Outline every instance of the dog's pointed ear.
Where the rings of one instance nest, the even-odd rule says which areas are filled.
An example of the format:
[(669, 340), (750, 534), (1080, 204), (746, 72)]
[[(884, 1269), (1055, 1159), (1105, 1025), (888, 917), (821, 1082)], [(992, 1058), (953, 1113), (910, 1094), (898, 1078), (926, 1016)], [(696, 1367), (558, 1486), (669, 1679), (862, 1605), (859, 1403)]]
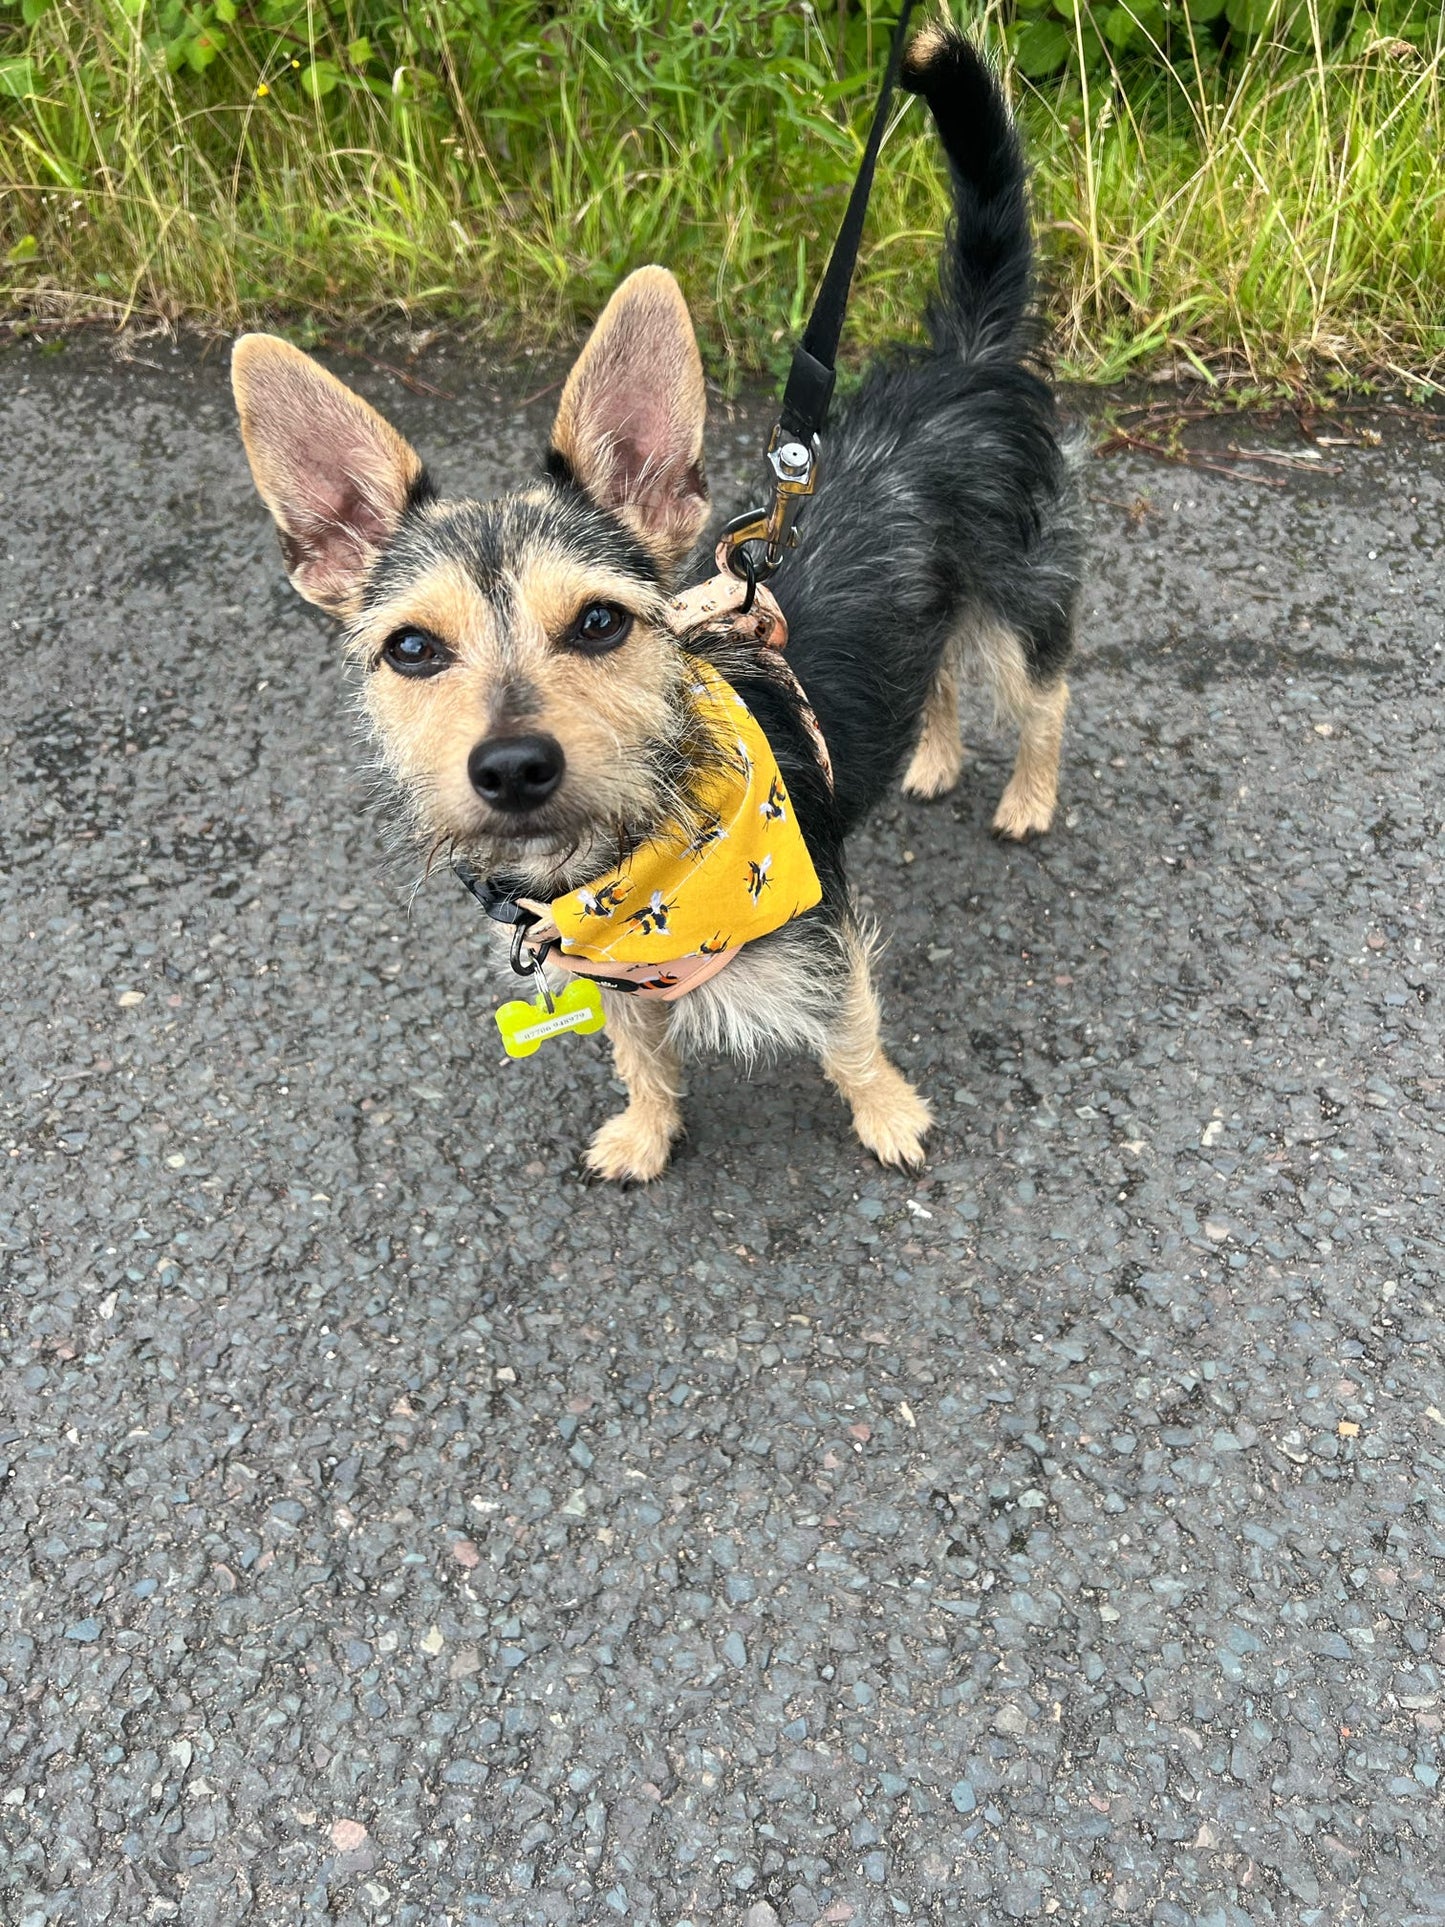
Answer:
[(666, 567), (680, 561), (692, 547), (707, 519), (710, 506), (702, 461), (706, 403), (702, 366), (688, 310), (676, 281), (668, 271), (652, 265), (633, 272), (613, 294), (567, 380), (553, 429), (553, 445), (581, 486), (600, 505), (614, 511)]
[(354, 614), (368, 565), (395, 532), (424, 471), (415, 451), (374, 409), (304, 353), (276, 337), (252, 333), (236, 340), (232, 356), (232, 379), (244, 443), (256, 486), (277, 525), (286, 569), (293, 586), (309, 601), (336, 615)]

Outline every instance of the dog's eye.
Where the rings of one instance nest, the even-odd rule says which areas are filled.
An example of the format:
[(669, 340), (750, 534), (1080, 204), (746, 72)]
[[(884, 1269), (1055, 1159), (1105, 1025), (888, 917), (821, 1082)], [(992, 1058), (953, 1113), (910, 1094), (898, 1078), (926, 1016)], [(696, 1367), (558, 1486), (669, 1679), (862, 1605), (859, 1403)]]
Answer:
[(448, 666), (451, 657), (442, 644), (423, 630), (408, 627), (397, 631), (385, 641), (380, 658), (400, 674), (415, 677), (431, 676)]
[(629, 633), (633, 619), (628, 611), (615, 604), (596, 602), (585, 607), (574, 623), (567, 639), (569, 646), (590, 653), (603, 653), (620, 645)]

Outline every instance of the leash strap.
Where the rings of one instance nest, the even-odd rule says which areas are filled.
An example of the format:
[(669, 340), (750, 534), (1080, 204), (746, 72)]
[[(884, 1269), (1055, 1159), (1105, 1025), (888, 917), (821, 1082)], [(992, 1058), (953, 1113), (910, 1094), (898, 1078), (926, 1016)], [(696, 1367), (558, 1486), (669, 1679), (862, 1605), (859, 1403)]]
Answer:
[(904, 0), (892, 39), (888, 62), (863, 157), (815, 304), (800, 345), (796, 348), (782, 402), (781, 425), (786, 434), (805, 442), (823, 430), (836, 378), (836, 358), (882, 140), (902, 64), (906, 31), (915, 0)]
[[(773, 430), (766, 457), (772, 477), (772, 497), (766, 507), (745, 512), (726, 525), (720, 566), (746, 583), (749, 591), (741, 612), (750, 612), (757, 585), (776, 571), (787, 549), (796, 545), (798, 521), (817, 486), (821, 437), (836, 380), (836, 357), (882, 139), (901, 67), (907, 30), (914, 0), (902, 0), (884, 77), (860, 168), (804, 336), (794, 353), (778, 421)], [(760, 545), (761, 555), (754, 555), (749, 545)]]

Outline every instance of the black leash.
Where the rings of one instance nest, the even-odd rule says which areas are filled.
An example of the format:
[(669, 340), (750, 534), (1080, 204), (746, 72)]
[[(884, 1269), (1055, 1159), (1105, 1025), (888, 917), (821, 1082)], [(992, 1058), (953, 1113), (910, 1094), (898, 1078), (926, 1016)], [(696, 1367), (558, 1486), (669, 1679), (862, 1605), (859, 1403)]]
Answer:
[(780, 425), (786, 433), (803, 438), (822, 433), (836, 378), (836, 358), (882, 140), (902, 64), (906, 32), (914, 0), (905, 0), (894, 31), (886, 70), (863, 158), (820, 290), (801, 342), (795, 351), (783, 399)]
[[(725, 563), (730, 572), (749, 583), (748, 609), (756, 583), (775, 572), (786, 549), (796, 544), (798, 518), (817, 485), (821, 438), (836, 381), (836, 359), (881, 144), (900, 71), (913, 0), (903, 0), (864, 154), (816, 301), (801, 341), (795, 349), (780, 412), (767, 452), (773, 492), (769, 506), (737, 517), (725, 530)], [(764, 543), (762, 559), (752, 556), (747, 544)]]

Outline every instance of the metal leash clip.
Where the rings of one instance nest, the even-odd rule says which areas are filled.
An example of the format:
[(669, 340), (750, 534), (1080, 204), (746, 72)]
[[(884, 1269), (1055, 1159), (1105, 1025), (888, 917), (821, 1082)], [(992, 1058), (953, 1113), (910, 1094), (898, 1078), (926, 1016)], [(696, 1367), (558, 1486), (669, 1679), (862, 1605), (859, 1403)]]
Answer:
[(519, 920), (514, 927), (510, 953), (511, 970), (518, 976), (532, 976), (539, 1000), (550, 1015), (555, 1009), (555, 1001), (545, 978), (544, 965), (547, 956), (555, 946), (550, 940), (543, 943), (524, 960), (523, 953), (529, 924)]
[(538, 920), (535, 913), (516, 902), (514, 890), (520, 886), (505, 886), (492, 879), (480, 879), (467, 863), (454, 856), (450, 860), (450, 867), (467, 890), (482, 906), (493, 920), (511, 927), (510, 966), (515, 975), (532, 977), (539, 997), (550, 1015), (555, 1009), (555, 1001), (546, 981), (543, 966), (548, 955), (557, 946), (553, 940), (546, 940), (525, 960), (522, 953), (528, 931)]
[[(745, 512), (727, 525), (723, 538), (723, 564), (735, 576), (748, 581), (748, 594), (740, 613), (749, 613), (758, 581), (766, 581), (777, 569), (788, 549), (797, 545), (799, 517), (817, 486), (821, 443), (816, 435), (805, 441), (785, 431), (781, 421), (773, 430), (766, 458), (773, 477), (773, 495), (768, 507)], [(761, 558), (754, 557), (746, 546), (755, 542), (764, 545)]]

